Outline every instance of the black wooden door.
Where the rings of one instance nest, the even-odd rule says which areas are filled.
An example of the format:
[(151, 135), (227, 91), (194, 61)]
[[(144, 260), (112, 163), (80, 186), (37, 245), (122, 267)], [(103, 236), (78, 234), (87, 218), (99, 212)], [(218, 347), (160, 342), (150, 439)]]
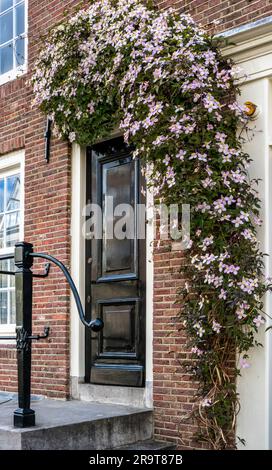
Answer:
[[(132, 158), (131, 149), (125, 145), (121, 137), (90, 147), (87, 153), (87, 202), (97, 204), (102, 210), (101, 239), (95, 231), (97, 237), (86, 241), (86, 285), (87, 301), (86, 310), (91, 318), (101, 317), (105, 326), (100, 333), (90, 338), (90, 333), (86, 332), (87, 337), (86, 348), (87, 367), (86, 372), (87, 377), (92, 383), (131, 386), (144, 386), (145, 348), (145, 239), (137, 237), (137, 233), (144, 233), (139, 228), (138, 214), (143, 212), (136, 209), (136, 205), (144, 203), (141, 188), (142, 180), (139, 161)], [(123, 212), (124, 204), (129, 205), (130, 211)]]

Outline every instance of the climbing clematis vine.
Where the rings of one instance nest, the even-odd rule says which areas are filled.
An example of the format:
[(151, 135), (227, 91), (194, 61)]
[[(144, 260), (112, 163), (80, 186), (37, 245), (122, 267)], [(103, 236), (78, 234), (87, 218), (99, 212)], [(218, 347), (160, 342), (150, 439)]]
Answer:
[[(186, 250), (187, 262), (183, 269), (188, 282), (177, 294), (188, 339), (188, 367), (199, 384), (191, 416), (199, 425), (198, 438), (207, 442), (214, 450), (233, 446), (235, 420), (239, 405), (234, 380), (241, 370), (248, 368), (247, 353), (256, 343), (255, 334), (265, 321), (262, 297), (271, 286), (263, 281), (263, 257), (256, 238), (256, 227), (260, 224), (259, 215), (260, 202), (256, 190), (256, 181), (249, 181), (247, 168), (251, 157), (243, 151), (238, 129), (247, 124), (244, 109), (234, 100), (238, 92), (233, 65), (221, 55), (218, 43), (197, 25), (190, 16), (178, 13), (172, 9), (161, 11), (138, 0), (97, 0), (52, 30), (44, 40), (32, 79), (35, 96), (34, 104), (53, 119), (56, 136), (84, 145), (89, 145), (106, 136), (118, 127), (123, 131), (125, 141), (134, 146), (134, 158), (140, 158), (147, 170), (147, 184), (153, 188), (154, 195), (168, 203), (191, 204), (191, 236), (190, 249)], [(239, 356), (236, 366), (231, 367), (237, 352)]]

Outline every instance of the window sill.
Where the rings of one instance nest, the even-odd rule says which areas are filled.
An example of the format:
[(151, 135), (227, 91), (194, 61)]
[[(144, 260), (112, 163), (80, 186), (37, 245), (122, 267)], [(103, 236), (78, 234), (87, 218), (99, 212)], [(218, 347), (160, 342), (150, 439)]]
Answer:
[[(16, 337), (16, 325), (14, 325), (8, 324), (10, 325), (0, 325), (0, 337), (3, 336), (14, 336), (15, 339)], [(15, 341), (13, 340), (0, 340), (0, 349), (2, 345), (3, 346), (10, 345), (15, 345)]]
[(0, 75), (0, 86), (5, 84), (18, 78), (19, 78), (27, 73), (27, 67), (25, 66), (22, 67), (14, 70), (12, 70), (2, 75)]
[(14, 324), (3, 324), (1, 325), (0, 326), (0, 336), (3, 335), (3, 336), (10, 335), (16, 335), (16, 325)]

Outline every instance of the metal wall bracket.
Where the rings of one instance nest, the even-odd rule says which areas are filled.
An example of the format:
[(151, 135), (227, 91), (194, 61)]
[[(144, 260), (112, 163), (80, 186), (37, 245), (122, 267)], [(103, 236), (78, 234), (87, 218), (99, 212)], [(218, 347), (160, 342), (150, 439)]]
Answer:
[(39, 335), (34, 335), (28, 336), (28, 339), (31, 340), (38, 340), (47, 338), (49, 335), (50, 329), (51, 328), (47, 326), (45, 327), (44, 328), (44, 334), (41, 335), (37, 334)]
[(46, 129), (44, 134), (45, 140), (45, 159), (46, 163), (49, 163), (50, 157), (50, 151), (51, 133), (52, 121), (48, 116), (47, 118)]
[(50, 267), (51, 267), (50, 263), (46, 263), (44, 267), (44, 273), (40, 274), (33, 273), (33, 277), (36, 278), (44, 278), (48, 277), (48, 276), (50, 272)]
[[(35, 278), (43, 278), (48, 277), (50, 270), (50, 263), (46, 263), (44, 267), (44, 273), (38, 274), (40, 273), (32, 273), (32, 276)], [(10, 271), (6, 271), (0, 270), (0, 274), (9, 275), (14, 275), (15, 277), (15, 272)]]
[(12, 340), (16, 341), (16, 349), (19, 350), (28, 350), (30, 341), (35, 340), (45, 339), (49, 336), (50, 328), (48, 327), (44, 327), (44, 334), (38, 335), (40, 334), (34, 335), (28, 335), (26, 330), (22, 329), (18, 329), (17, 332), (16, 336), (1, 336), (0, 339), (1, 340), (9, 341)]

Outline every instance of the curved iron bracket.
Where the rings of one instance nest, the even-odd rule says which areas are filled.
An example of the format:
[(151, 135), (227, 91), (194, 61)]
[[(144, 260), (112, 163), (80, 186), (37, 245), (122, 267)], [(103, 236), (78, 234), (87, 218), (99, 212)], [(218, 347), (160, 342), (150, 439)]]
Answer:
[(33, 273), (33, 277), (36, 278), (43, 278), (48, 277), (50, 270), (50, 263), (46, 263), (44, 267), (44, 273), (38, 274), (40, 273)]
[(45, 339), (49, 336), (50, 328), (51, 327), (45, 326), (44, 329), (44, 334), (40, 334), (28, 336), (28, 340), (36, 340)]
[[(32, 274), (34, 278), (43, 278), (48, 277), (50, 270), (50, 263), (46, 263), (44, 267), (44, 273), (34, 273)], [(14, 271), (0, 270), (0, 274), (8, 275), (12, 275), (15, 276), (15, 272)]]
[(50, 255), (42, 253), (29, 253), (29, 256), (36, 258), (40, 258), (45, 259), (53, 263), (60, 268), (64, 275), (70, 287), (73, 294), (79, 315), (81, 321), (85, 327), (90, 328), (93, 332), (98, 332), (104, 327), (104, 323), (101, 319), (97, 318), (88, 322), (85, 317), (85, 314), (82, 305), (81, 300), (76, 287), (72, 278), (68, 270), (62, 262)]
[(15, 340), (17, 343), (17, 349), (23, 349), (28, 347), (29, 340), (30, 341), (35, 340), (46, 339), (49, 335), (50, 331), (50, 327), (46, 326), (44, 328), (44, 334), (30, 335), (30, 337), (24, 329), (18, 329), (16, 333), (16, 336), (2, 336), (1, 335), (0, 340)]

